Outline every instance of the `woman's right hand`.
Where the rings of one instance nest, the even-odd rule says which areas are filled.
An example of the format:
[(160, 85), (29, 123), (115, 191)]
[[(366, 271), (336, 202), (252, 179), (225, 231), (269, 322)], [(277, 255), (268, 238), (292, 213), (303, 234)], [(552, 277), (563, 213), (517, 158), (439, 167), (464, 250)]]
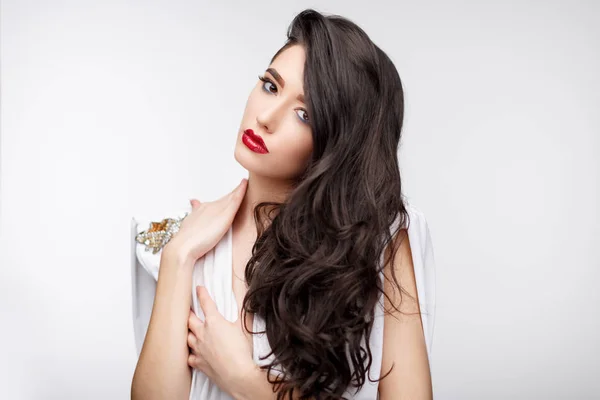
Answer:
[(163, 250), (176, 254), (193, 263), (213, 248), (220, 241), (231, 225), (246, 191), (248, 180), (244, 178), (236, 188), (228, 194), (215, 201), (203, 203), (196, 199), (190, 200), (192, 210), (181, 223), (179, 230), (167, 244)]

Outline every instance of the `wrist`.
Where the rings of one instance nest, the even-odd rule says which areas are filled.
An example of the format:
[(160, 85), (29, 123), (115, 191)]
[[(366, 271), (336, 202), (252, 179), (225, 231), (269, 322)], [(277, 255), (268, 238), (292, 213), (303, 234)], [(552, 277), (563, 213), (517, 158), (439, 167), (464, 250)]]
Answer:
[(243, 372), (238, 380), (238, 384), (231, 396), (236, 400), (253, 400), (258, 398), (263, 399), (273, 397), (272, 385), (268, 383), (265, 372), (256, 364), (252, 362), (252, 365)]
[(194, 265), (196, 260), (189, 248), (185, 243), (175, 238), (173, 238), (163, 247), (162, 252), (164, 257), (169, 258), (175, 261), (177, 265), (185, 266), (188, 265)]

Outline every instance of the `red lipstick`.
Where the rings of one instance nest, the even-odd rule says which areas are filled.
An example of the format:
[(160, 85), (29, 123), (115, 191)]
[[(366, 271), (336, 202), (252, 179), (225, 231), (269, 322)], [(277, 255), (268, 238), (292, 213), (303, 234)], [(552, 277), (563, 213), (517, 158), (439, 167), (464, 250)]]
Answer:
[(255, 134), (252, 129), (246, 129), (242, 136), (242, 140), (245, 145), (251, 150), (257, 153), (264, 154), (269, 152), (263, 140), (260, 136)]

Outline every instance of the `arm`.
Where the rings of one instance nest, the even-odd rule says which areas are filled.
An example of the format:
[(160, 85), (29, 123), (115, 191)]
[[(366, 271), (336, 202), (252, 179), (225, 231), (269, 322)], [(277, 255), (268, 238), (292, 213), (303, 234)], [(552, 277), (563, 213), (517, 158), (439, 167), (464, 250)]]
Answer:
[[(389, 304), (389, 300), (385, 297), (385, 308), (388, 313), (384, 317), (384, 336), (382, 366), (381, 372), (382, 376), (388, 372), (393, 365), (393, 370), (379, 384), (379, 390), (380, 400), (423, 399), (432, 399), (432, 386), (430, 370), (420, 314), (410, 243), (406, 230), (401, 230), (396, 239), (401, 241), (393, 266), (387, 265), (384, 271), (386, 278), (384, 285), (384, 290), (394, 304), (402, 313), (398, 312)], [(412, 299), (403, 293), (401, 301), (399, 292), (393, 283), (391, 268), (393, 268), (397, 279), (404, 290), (409, 293)]]
[(187, 340), (188, 329), (187, 322), (191, 301), (192, 273), (194, 263), (190, 257), (183, 257), (181, 253), (170, 247), (170, 242), (162, 251), (156, 294), (148, 329), (132, 381), (131, 394), (131, 400), (177, 399), (188, 400), (191, 383), (191, 371), (187, 364), (188, 355)]
[(192, 274), (196, 261), (217, 245), (231, 225), (243, 198), (247, 187), (247, 179), (242, 179), (236, 188), (226, 195), (215, 201), (202, 203), (196, 199), (190, 200), (192, 211), (185, 216), (175, 234), (162, 249), (155, 297), (146, 335), (132, 382), (131, 393), (132, 400), (160, 400), (164, 399), (187, 400), (190, 394), (192, 372), (188, 365), (188, 319), (192, 301)]

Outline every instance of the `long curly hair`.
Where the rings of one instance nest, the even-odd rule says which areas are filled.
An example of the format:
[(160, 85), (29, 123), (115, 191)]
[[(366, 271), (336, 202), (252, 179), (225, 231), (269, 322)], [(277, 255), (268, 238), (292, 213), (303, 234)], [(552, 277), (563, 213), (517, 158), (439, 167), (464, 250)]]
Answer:
[[(274, 360), (264, 367), (269, 373), (269, 380), (278, 392), (278, 400), (297, 393), (301, 398), (342, 399), (345, 389), (362, 387), (372, 363), (372, 355), (368, 340), (372, 330), (376, 304), (386, 295), (380, 273), (390, 258), (381, 263), (382, 252), (391, 247), (392, 262), (399, 246), (389, 226), (399, 217), (398, 229), (407, 228), (409, 221), (403, 198), (397, 154), (400, 142), (404, 110), (404, 97), (400, 77), (391, 60), (354, 22), (337, 15), (326, 16), (312, 9), (306, 9), (295, 16), (288, 29), (286, 44), (273, 56), (273, 60), (290, 45), (301, 45), (305, 48), (304, 90), (313, 136), (314, 149), (306, 168), (284, 203), (264, 202), (256, 206), (253, 214), (259, 233), (244, 273), (248, 288), (243, 303), (243, 310), (263, 317)], [(392, 269), (394, 287), (407, 294), (401, 287)], [(276, 379), (270, 374), (278, 369), (285, 374)]]

